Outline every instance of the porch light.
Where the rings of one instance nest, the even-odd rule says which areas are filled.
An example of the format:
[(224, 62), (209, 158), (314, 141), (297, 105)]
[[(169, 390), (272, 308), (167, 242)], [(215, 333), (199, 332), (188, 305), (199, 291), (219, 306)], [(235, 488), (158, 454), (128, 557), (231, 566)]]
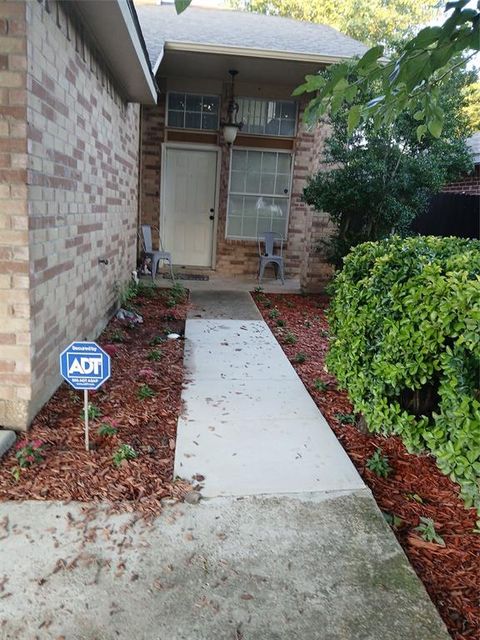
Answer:
[(235, 141), (238, 131), (242, 129), (243, 125), (243, 122), (238, 123), (237, 118), (239, 109), (239, 105), (235, 100), (235, 93), (234, 84), (235, 78), (239, 71), (231, 69), (229, 73), (231, 77), (231, 93), (227, 111), (227, 121), (222, 121), (221, 124), (223, 136), (226, 143), (230, 146)]

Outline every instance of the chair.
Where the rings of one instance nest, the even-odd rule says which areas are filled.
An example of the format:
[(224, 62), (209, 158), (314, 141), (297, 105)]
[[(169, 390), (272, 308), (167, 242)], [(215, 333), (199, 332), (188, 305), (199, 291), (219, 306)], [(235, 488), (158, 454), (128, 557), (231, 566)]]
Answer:
[(169, 263), (171, 277), (173, 282), (175, 281), (171, 253), (164, 250), (162, 245), (161, 238), (159, 238), (160, 250), (153, 250), (151, 225), (141, 225), (142, 237), (142, 242), (144, 254), (146, 258), (150, 258), (152, 262), (151, 265), (152, 269), (151, 270), (152, 280), (154, 280), (157, 272), (159, 260), (164, 260)]
[[(258, 278), (259, 282), (261, 282), (264, 274), (265, 267), (269, 264), (273, 264), (276, 277), (278, 280), (279, 271), (282, 284), (284, 284), (284, 269), (283, 246), (283, 237), (280, 233), (268, 231), (261, 234), (258, 238), (259, 261)], [(280, 253), (276, 254), (274, 253), (276, 240), (280, 240)], [(263, 239), (264, 247), (263, 253), (261, 246)]]

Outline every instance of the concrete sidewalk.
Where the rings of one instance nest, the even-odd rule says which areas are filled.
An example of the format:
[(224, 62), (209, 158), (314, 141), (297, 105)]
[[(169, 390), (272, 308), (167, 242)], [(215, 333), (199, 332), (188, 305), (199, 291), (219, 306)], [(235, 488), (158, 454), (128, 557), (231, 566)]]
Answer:
[(184, 410), (178, 424), (175, 475), (190, 479), (195, 476), (204, 476), (202, 493), (206, 496), (276, 494), (357, 490), (365, 487), (363, 482), (255, 306), (249, 294), (243, 292), (195, 293), (191, 294), (193, 307), (185, 329), (185, 360), (187, 383), (182, 395)]

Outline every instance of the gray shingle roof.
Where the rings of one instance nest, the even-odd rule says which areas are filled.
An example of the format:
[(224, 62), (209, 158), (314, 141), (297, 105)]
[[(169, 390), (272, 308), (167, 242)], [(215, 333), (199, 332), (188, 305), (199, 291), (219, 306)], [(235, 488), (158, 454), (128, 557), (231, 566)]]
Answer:
[(190, 7), (178, 17), (172, 5), (138, 5), (137, 11), (152, 65), (154, 66), (162, 52), (165, 42), (185, 42), (207, 45), (225, 46), (287, 52), (298, 55), (304, 54), (321, 56), (350, 57), (363, 54), (368, 49), (365, 45), (341, 33), (329, 26), (304, 22), (282, 17), (262, 15), (246, 12), (194, 7)]

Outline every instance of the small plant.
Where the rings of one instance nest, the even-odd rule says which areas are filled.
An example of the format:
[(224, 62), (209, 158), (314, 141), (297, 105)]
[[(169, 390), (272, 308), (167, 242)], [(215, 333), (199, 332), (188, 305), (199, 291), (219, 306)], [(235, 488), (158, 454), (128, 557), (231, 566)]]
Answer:
[(278, 309), (274, 308), (268, 314), (271, 319), (275, 319), (279, 317), (280, 314), (279, 313)]
[(151, 350), (147, 357), (148, 360), (151, 361), (155, 362), (161, 360), (162, 356), (162, 352), (159, 350), (155, 349)]
[(107, 423), (102, 423), (99, 427), (97, 431), (98, 435), (102, 437), (111, 437), (117, 434), (119, 430), (112, 425)]
[[(92, 403), (89, 403), (88, 406), (87, 412), (89, 420), (94, 420), (100, 418), (102, 415), (101, 409)], [(84, 418), (84, 413), (82, 409), (81, 416), (83, 420)]]
[(307, 328), (311, 328), (312, 325), (310, 321), (306, 320), (304, 322), (304, 326)]
[(436, 532), (434, 521), (430, 518), (420, 516), (420, 523), (414, 530), (419, 532), (423, 540), (429, 542), (433, 542), (445, 548), (445, 542), (443, 538)]
[(286, 344), (292, 344), (290, 345), (296, 344), (296, 343), (298, 339), (292, 332), (288, 331), (285, 335), (284, 340)]
[(141, 296), (147, 298), (152, 298), (155, 292), (155, 288), (156, 288), (154, 284), (148, 284), (141, 279), (136, 286), (136, 295)]
[(286, 323), (285, 322), (283, 319), (278, 319), (276, 323), (277, 326), (280, 327), (284, 327)]
[(354, 414), (350, 413), (336, 412), (335, 416), (340, 423), (343, 424), (348, 424), (352, 425), (356, 423), (356, 419)]
[(325, 329), (320, 329), (319, 334), (320, 336), (324, 338), (328, 338), (329, 334), (328, 331), (324, 330)]
[(30, 442), (26, 441), (22, 441), (17, 444), (15, 448), (16, 450), (15, 456), (18, 462), (19, 468), (28, 468), (34, 464), (42, 462), (44, 459), (44, 444), (42, 440), (37, 439)]
[(111, 335), (111, 341), (114, 343), (123, 343), (125, 339), (123, 332), (119, 330), (114, 330)]
[(164, 334), (166, 335), (170, 334), (174, 332), (172, 328), (170, 326), (166, 325), (163, 330)]
[(296, 363), (301, 364), (305, 363), (307, 359), (307, 355), (303, 352), (298, 352), (295, 357), (294, 360)]
[(180, 282), (176, 281), (168, 291), (168, 296), (166, 302), (167, 307), (172, 308), (176, 306), (177, 304), (186, 302), (187, 296), (187, 290)]
[(267, 298), (264, 298), (263, 300), (263, 304), (265, 308), (271, 308), (272, 304), (271, 300)]
[(314, 388), (318, 391), (324, 391), (328, 390), (329, 386), (329, 384), (323, 381), (319, 378), (318, 378), (314, 380)]
[(383, 455), (381, 449), (377, 448), (374, 454), (367, 460), (366, 467), (375, 474), (379, 477), (386, 478), (388, 477), (392, 470), (389, 464), (387, 456)]
[(254, 288), (254, 292), (258, 294), (262, 293), (263, 291), (263, 287), (261, 286), (257, 286)]
[(133, 301), (138, 295), (138, 286), (135, 282), (131, 281), (120, 291), (119, 296), (119, 302), (121, 307), (127, 310), (133, 311), (134, 309)]
[(138, 457), (138, 455), (134, 448), (128, 444), (121, 444), (118, 448), (113, 455), (113, 463), (117, 468), (121, 465), (124, 460), (130, 460), (134, 459)]
[(137, 392), (137, 397), (141, 400), (152, 398), (156, 395), (156, 392), (150, 387), (146, 384), (142, 384), (139, 388)]
[(286, 301), (286, 306), (289, 308), (293, 308), (295, 306), (293, 301), (289, 300)]
[(162, 336), (156, 336), (149, 341), (149, 346), (156, 346), (164, 342), (165, 342), (165, 338)]
[(392, 528), (397, 529), (403, 524), (403, 519), (396, 515), (392, 513), (382, 511), (382, 514), (385, 520)]

